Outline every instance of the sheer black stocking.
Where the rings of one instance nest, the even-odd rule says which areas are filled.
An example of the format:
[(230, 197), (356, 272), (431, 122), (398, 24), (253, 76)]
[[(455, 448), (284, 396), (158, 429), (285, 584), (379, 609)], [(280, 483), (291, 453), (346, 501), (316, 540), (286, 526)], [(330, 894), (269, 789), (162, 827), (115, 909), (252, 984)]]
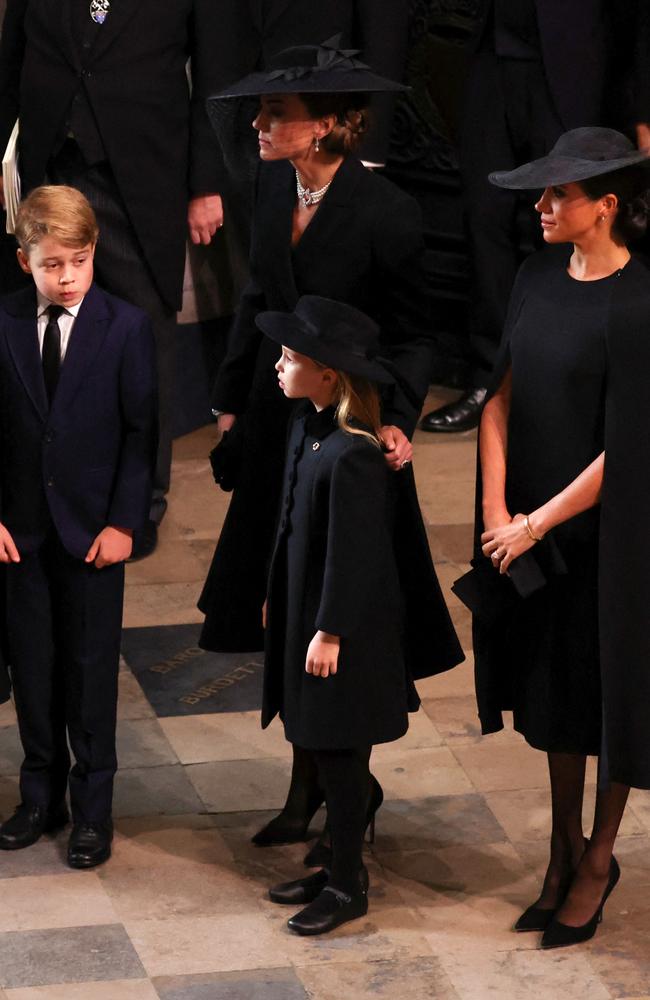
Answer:
[(554, 909), (561, 903), (573, 874), (579, 865), (585, 849), (582, 820), (586, 759), (583, 755), (563, 753), (548, 753), (548, 760), (552, 806), (552, 827), (549, 862), (541, 895), (535, 905), (545, 909)]

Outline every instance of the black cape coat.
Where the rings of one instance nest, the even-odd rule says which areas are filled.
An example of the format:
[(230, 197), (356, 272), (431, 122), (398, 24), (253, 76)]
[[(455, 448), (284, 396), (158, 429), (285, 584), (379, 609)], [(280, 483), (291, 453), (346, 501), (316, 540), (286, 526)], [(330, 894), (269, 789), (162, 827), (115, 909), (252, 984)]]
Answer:
[[(281, 350), (257, 329), (254, 318), (263, 310), (291, 311), (302, 294), (316, 294), (343, 301), (368, 313), (381, 327), (381, 349), (413, 391), (408, 395), (398, 390), (384, 399), (383, 419), (412, 436), (428, 386), (434, 331), (426, 291), (421, 214), (415, 201), (390, 182), (363, 167), (357, 159), (344, 160), (314, 218), (297, 245), (291, 248), (292, 214), (296, 198), (294, 169), (286, 162), (262, 164), (259, 176), (251, 259), (251, 280), (241, 300), (230, 338), (228, 353), (216, 380), (212, 400), (215, 408), (240, 415), (233, 432), (241, 454), (236, 487), (199, 605), (207, 616), (200, 642), (207, 649), (249, 651), (263, 649), (264, 639), (260, 618), (280, 496), (290, 403), (278, 391), (274, 366)], [(411, 471), (395, 476), (398, 495), (400, 530), (418, 537), (422, 529)], [(441, 623), (435, 634), (445, 663), (457, 640)], [(420, 582), (414, 570), (404, 567), (410, 586), (430, 595), (431, 567)], [(445, 613), (442, 597), (429, 609), (435, 620)]]
[[(650, 634), (648, 609), (650, 605), (650, 531), (647, 512), (650, 493), (650, 398), (646, 378), (650, 367), (650, 270), (634, 257), (621, 273), (611, 298), (607, 320), (607, 379), (604, 428), (605, 464), (600, 509), (598, 547), (598, 621), (602, 702), (601, 773), (612, 781), (650, 790)], [(501, 728), (500, 711), (510, 708), (512, 678), (501, 676), (497, 684), (477, 662), (477, 695), (485, 733)], [(543, 543), (530, 550), (547, 574), (566, 571), (553, 532), (549, 532)], [(498, 387), (509, 365), (509, 348), (507, 335), (494, 376), (492, 392)], [(481, 506), (481, 480), (478, 474), (475, 558), (480, 560)], [(516, 284), (510, 307), (511, 323), (518, 309), (520, 298)], [(564, 266), (566, 254), (556, 256), (558, 266)]]
[[(280, 518), (269, 579), (264, 692), (262, 723), (265, 727), (279, 711), (288, 741), (307, 748), (336, 749), (367, 746), (400, 738), (408, 727), (407, 713), (420, 705), (412, 678), (440, 670), (435, 622), (423, 621), (420, 635), (427, 629), (430, 641), (419, 645), (408, 642), (409, 622), (414, 621), (408, 595), (403, 592), (395, 552), (406, 544), (404, 538), (395, 539), (391, 474), (379, 449), (364, 436), (348, 434), (338, 427), (332, 407), (318, 414), (308, 402), (299, 409), (289, 435)], [(337, 675), (324, 679), (305, 673), (307, 647), (319, 629), (342, 637)], [(424, 532), (421, 552), (410, 548), (405, 554), (413, 566), (430, 557)], [(434, 576), (434, 592), (428, 596), (435, 602), (439, 597)], [(463, 658), (458, 645), (454, 662)]]

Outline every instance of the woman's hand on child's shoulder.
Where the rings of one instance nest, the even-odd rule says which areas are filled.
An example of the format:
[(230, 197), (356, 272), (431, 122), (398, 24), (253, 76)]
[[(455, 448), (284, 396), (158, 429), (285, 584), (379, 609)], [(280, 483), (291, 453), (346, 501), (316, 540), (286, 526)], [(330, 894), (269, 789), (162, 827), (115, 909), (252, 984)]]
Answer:
[(380, 433), (385, 452), (384, 458), (392, 471), (398, 472), (406, 466), (412, 461), (413, 449), (411, 443), (402, 430), (398, 427), (394, 425), (385, 425), (380, 428)]
[(324, 678), (337, 673), (337, 666), (340, 647), (340, 637), (319, 630), (312, 640), (308, 648), (305, 668), (307, 673)]

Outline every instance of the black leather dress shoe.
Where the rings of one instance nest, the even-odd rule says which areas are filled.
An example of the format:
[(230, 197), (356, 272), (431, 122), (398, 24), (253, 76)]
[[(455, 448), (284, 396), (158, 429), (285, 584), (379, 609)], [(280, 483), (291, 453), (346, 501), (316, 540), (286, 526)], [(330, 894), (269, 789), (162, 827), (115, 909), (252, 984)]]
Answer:
[(158, 524), (152, 520), (148, 520), (142, 529), (134, 532), (132, 552), (128, 562), (138, 561), (147, 557), (153, 553), (157, 547), (158, 537)]
[(272, 901), (279, 904), (288, 904), (297, 905), (309, 903), (316, 898), (327, 884), (330, 874), (324, 869), (299, 879), (279, 884), (269, 889), (269, 896)]
[(0, 850), (16, 850), (30, 846), (36, 842), (45, 833), (53, 832), (65, 826), (70, 819), (66, 805), (62, 803), (50, 810), (45, 810), (39, 806), (32, 806), (22, 803), (16, 809), (13, 816), (0, 826)]
[(325, 886), (315, 899), (302, 910), (287, 921), (289, 929), (302, 936), (316, 935), (326, 933), (347, 922), (365, 915), (368, 909), (368, 870), (363, 866), (359, 876), (359, 888), (351, 895), (329, 885)]
[(487, 388), (477, 388), (465, 394), (458, 400), (433, 411), (424, 417), (420, 424), (420, 428), (424, 431), (450, 433), (467, 431), (477, 427), (480, 420), (481, 410), (487, 394)]
[(113, 837), (113, 828), (111, 823), (101, 824), (75, 823), (70, 836), (67, 859), (70, 867), (80, 869), (92, 868), (108, 860), (111, 855), (111, 844)]

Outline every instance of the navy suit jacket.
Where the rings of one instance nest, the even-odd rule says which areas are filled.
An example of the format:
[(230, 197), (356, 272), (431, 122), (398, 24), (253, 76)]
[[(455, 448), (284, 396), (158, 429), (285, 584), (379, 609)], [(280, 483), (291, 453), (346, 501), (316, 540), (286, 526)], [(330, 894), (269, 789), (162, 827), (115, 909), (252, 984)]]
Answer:
[(154, 343), (148, 318), (139, 310), (93, 285), (84, 299), (71, 334), (52, 406), (49, 410), (38, 343), (36, 294), (33, 286), (4, 299), (0, 305), (0, 518), (12, 535), (19, 551), (32, 552), (41, 544), (52, 525), (71, 556), (83, 559), (95, 537), (107, 524), (138, 530), (149, 515), (156, 444), (156, 387)]

